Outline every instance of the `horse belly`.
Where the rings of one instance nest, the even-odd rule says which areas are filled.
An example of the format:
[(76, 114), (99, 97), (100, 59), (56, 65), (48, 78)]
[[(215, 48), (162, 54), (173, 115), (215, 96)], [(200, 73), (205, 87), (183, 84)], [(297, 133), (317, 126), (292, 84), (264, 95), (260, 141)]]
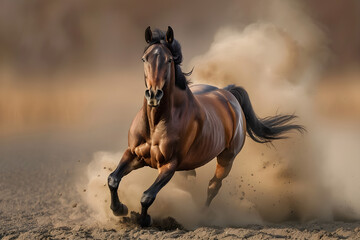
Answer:
[(178, 170), (191, 170), (202, 166), (209, 162), (220, 154), (223, 150), (214, 151), (214, 150), (210, 152), (189, 151), (189, 153), (188, 154), (180, 164), (178, 168)]
[(200, 166), (204, 165), (216, 157), (225, 149), (226, 145), (226, 138), (223, 126), (218, 122), (214, 124), (209, 123), (204, 126), (201, 134), (192, 145), (186, 155), (182, 160), (179, 166), (179, 170), (189, 170), (200, 167)]

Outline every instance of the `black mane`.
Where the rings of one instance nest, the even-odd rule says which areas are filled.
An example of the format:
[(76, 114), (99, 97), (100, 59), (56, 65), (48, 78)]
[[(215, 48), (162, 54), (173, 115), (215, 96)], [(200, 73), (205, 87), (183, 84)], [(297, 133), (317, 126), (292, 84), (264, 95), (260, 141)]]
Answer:
[(175, 38), (171, 44), (169, 44), (165, 39), (165, 33), (159, 29), (155, 29), (152, 33), (152, 37), (151, 41), (146, 47), (144, 51), (144, 52), (151, 46), (155, 44), (159, 44), (160, 43), (166, 46), (170, 51), (173, 57), (174, 62), (175, 66), (175, 85), (181, 89), (185, 91), (186, 87), (190, 84), (190, 81), (185, 77), (191, 75), (192, 71), (188, 73), (183, 73), (180, 65), (181, 65), (183, 58), (180, 44)]

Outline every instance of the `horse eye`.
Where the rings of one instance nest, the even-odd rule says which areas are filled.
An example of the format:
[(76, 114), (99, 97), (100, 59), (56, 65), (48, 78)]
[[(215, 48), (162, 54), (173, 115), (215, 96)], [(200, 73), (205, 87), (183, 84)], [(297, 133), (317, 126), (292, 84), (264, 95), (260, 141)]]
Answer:
[(142, 61), (145, 62), (145, 58), (141, 58)]
[(170, 58), (168, 61), (168, 63), (171, 63), (173, 59)]

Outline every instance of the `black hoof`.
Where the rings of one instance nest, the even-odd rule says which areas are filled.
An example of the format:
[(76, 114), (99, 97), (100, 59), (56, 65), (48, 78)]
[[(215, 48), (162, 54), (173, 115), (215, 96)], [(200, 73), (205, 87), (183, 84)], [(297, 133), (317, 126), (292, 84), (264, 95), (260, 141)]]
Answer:
[(126, 205), (119, 203), (121, 204), (115, 207), (110, 206), (112, 207), (110, 207), (112, 210), (114, 215), (117, 216), (123, 216), (128, 214), (128, 209)]
[(148, 227), (152, 225), (152, 220), (150, 216), (151, 215), (146, 215), (145, 217), (141, 216), (139, 222), (140, 226), (143, 227)]

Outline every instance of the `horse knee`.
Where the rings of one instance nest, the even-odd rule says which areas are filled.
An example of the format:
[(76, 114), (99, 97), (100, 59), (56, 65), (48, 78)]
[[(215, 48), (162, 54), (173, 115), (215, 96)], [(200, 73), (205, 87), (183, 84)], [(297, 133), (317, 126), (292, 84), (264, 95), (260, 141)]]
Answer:
[(120, 179), (113, 175), (115, 174), (111, 173), (108, 177), (108, 185), (110, 189), (117, 189), (119, 185)]
[(141, 203), (142, 207), (148, 208), (153, 203), (155, 199), (155, 196), (151, 194), (144, 192), (141, 199)]

